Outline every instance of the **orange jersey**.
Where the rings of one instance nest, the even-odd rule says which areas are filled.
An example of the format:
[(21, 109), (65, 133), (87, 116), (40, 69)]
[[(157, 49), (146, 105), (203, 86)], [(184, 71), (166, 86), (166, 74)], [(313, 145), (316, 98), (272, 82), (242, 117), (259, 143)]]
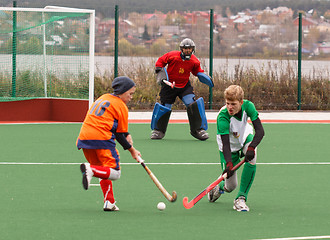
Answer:
[(119, 132), (123, 133), (128, 132), (128, 109), (125, 103), (118, 97), (111, 94), (104, 94), (93, 103), (86, 116), (80, 131), (77, 141), (77, 148), (96, 149), (110, 149), (114, 150), (116, 145), (115, 140), (115, 133)]

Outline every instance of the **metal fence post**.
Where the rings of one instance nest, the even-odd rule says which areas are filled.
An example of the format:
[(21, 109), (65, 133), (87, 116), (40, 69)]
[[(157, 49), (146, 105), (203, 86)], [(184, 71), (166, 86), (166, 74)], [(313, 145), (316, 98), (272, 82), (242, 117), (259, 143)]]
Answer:
[[(16, 33), (17, 21), (17, 15), (16, 11), (13, 11), (13, 28), (12, 45), (12, 97), (16, 97), (16, 63), (17, 45)], [(16, 1), (13, 1), (13, 7), (15, 7), (17, 6)]]
[(298, 106), (298, 110), (301, 110), (301, 62), (302, 44), (302, 14), (300, 11), (299, 16), (299, 21), (298, 38), (298, 91), (298, 97), (297, 102)]
[[(212, 79), (213, 76), (213, 18), (214, 12), (213, 14), (213, 9), (210, 9), (210, 34), (209, 51), (209, 74)], [(213, 88), (211, 87), (209, 87), (209, 109), (212, 109), (213, 97)]]
[(114, 76), (115, 78), (118, 77), (118, 26), (119, 18), (118, 9), (118, 5), (115, 5), (115, 31), (114, 52)]

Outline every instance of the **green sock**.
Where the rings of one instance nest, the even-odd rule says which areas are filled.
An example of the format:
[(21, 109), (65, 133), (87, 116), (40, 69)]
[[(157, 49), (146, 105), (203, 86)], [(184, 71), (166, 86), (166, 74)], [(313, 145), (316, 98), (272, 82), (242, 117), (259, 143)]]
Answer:
[(245, 163), (244, 166), (241, 178), (241, 182), (239, 191), (236, 198), (241, 197), (239, 196), (244, 196), (247, 201), (248, 194), (254, 180), (255, 175), (256, 171), (256, 165), (253, 165), (249, 163)]
[(219, 186), (222, 191), (224, 191), (224, 189), (225, 181), (221, 181), (223, 182), (220, 182)]

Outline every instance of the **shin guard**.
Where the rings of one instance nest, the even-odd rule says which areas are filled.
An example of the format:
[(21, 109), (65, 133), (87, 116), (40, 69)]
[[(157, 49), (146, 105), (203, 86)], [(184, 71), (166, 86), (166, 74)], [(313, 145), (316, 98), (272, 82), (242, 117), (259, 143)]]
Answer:
[(115, 203), (115, 201), (113, 193), (112, 181), (108, 179), (102, 179), (101, 181), (100, 179), (100, 184), (104, 197), (104, 202), (108, 200), (109, 201), (111, 202), (109, 203)]
[(187, 107), (187, 111), (190, 127), (191, 132), (196, 132), (196, 130), (201, 130), (199, 129), (207, 130), (208, 128), (208, 126), (207, 121), (205, 113), (204, 101), (202, 97), (200, 97), (200, 98), (191, 104)]
[(93, 172), (93, 176), (99, 178), (104, 179), (108, 179), (110, 175), (110, 168), (108, 167), (92, 165), (90, 165), (91, 168)]
[(151, 129), (154, 130), (163, 131), (161, 132), (165, 133), (168, 125), (168, 123), (171, 113), (172, 110), (158, 103), (156, 103), (153, 111), (151, 125)]
[(247, 199), (249, 191), (253, 183), (256, 171), (256, 166), (255, 164), (251, 164), (247, 162), (244, 165), (241, 178), (241, 182), (239, 191), (236, 197), (237, 198), (241, 196), (244, 196), (246, 200)]

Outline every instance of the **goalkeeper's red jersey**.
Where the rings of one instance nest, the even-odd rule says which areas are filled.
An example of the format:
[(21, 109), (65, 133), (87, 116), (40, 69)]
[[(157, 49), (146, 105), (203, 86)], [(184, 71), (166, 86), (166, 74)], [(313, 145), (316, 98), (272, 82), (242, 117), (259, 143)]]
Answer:
[(195, 55), (192, 54), (190, 60), (182, 60), (180, 51), (172, 51), (165, 54), (157, 60), (156, 64), (156, 67), (165, 67), (167, 64), (167, 70), (170, 82), (175, 82), (175, 87), (181, 88), (185, 87), (188, 81), (189, 81), (190, 73), (191, 73), (196, 76), (198, 72), (204, 72), (204, 71), (200, 66), (200, 62)]
[(96, 149), (115, 149), (116, 144), (115, 141), (115, 132), (128, 132), (128, 109), (125, 103), (118, 97), (111, 94), (104, 94), (93, 103), (86, 116), (80, 131), (77, 141), (77, 148)]

